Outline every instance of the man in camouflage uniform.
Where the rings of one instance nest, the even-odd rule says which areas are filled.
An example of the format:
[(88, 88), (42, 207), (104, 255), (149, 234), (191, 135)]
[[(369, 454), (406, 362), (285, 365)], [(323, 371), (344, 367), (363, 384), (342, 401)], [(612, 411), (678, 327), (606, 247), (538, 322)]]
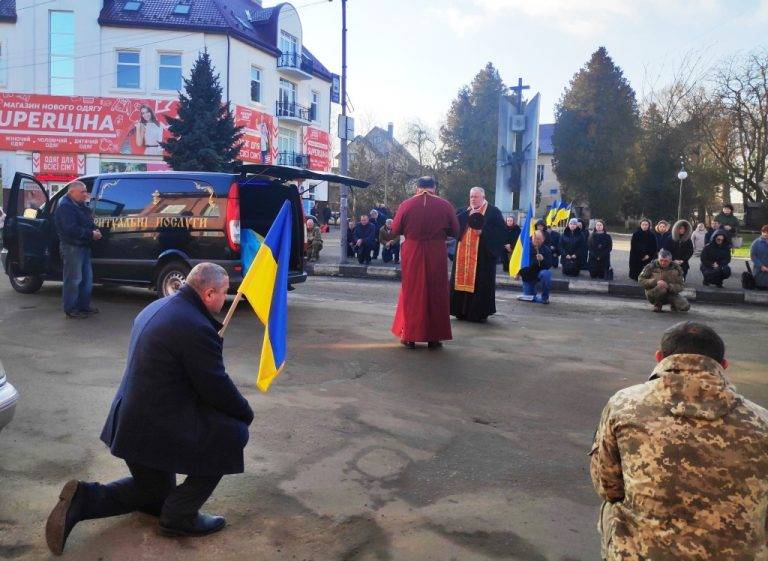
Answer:
[(690, 308), (690, 304), (685, 297), (680, 294), (684, 287), (684, 276), (682, 268), (672, 261), (672, 254), (663, 248), (659, 253), (657, 258), (645, 266), (638, 279), (639, 284), (645, 289), (645, 296), (654, 307), (653, 312), (662, 312), (662, 306), (668, 303), (673, 311), (687, 312)]
[(602, 538), (602, 559), (609, 561), (747, 561), (768, 559), (766, 543), (766, 513), (768, 509), (768, 411), (738, 395), (723, 372), (727, 367), (722, 339), (710, 328), (700, 323), (684, 322), (669, 328), (664, 334), (655, 358), (659, 361), (648, 382), (621, 390), (612, 397), (605, 408), (592, 446), (590, 472), (595, 489), (604, 501), (598, 525)]
[(323, 247), (322, 234), (320, 228), (315, 223), (313, 219), (309, 218), (306, 221), (306, 230), (305, 253), (308, 261), (317, 260), (319, 259), (319, 254)]

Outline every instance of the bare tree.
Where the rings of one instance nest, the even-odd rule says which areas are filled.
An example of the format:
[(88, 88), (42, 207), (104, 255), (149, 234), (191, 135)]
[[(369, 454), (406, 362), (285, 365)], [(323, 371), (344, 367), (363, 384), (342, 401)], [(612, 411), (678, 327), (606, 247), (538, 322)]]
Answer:
[(717, 68), (713, 75), (711, 90), (700, 93), (695, 100), (695, 108), (704, 132), (705, 141), (714, 158), (726, 173), (729, 186), (742, 193), (745, 201), (760, 202), (768, 200), (768, 187), (765, 182), (768, 163), (768, 51), (760, 50), (741, 57), (736, 57)]
[(420, 120), (416, 119), (406, 124), (406, 131), (402, 144), (409, 149), (417, 160), (419, 165), (419, 175), (424, 175), (430, 170), (434, 170), (437, 161), (438, 147), (433, 130)]

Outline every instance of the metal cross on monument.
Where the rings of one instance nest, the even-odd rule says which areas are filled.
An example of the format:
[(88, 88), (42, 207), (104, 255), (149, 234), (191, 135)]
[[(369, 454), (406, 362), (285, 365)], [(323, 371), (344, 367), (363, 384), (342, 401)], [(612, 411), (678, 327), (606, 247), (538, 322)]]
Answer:
[(523, 85), (523, 79), (518, 77), (518, 85), (510, 87), (510, 91), (511, 90), (516, 93), (517, 97), (517, 111), (520, 115), (522, 111), (522, 94), (525, 89), (530, 89), (530, 85)]

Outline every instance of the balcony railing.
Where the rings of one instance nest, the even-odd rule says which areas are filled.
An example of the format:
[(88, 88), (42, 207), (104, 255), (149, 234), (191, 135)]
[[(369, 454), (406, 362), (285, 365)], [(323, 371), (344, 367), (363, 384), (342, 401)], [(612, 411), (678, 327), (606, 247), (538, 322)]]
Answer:
[(309, 164), (309, 155), (291, 151), (280, 151), (277, 160), (278, 165), (283, 165), (304, 168), (308, 168)]
[(287, 52), (282, 54), (281, 54), (277, 61), (277, 67), (281, 68), (299, 70), (308, 74), (311, 74), (313, 70), (313, 64), (311, 59), (305, 55), (294, 52)]
[(311, 122), (312, 120), (311, 109), (293, 102), (278, 101), (276, 104), (276, 116), (279, 118), (290, 118), (307, 122)]

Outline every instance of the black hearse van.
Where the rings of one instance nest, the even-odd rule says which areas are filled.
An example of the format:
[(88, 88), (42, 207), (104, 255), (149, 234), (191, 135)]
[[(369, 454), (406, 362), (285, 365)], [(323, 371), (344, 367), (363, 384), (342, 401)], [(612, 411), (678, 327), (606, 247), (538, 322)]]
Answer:
[[(287, 166), (243, 165), (234, 173), (192, 172), (141, 172), (104, 174), (80, 178), (91, 194), (90, 206), (103, 237), (92, 245), (93, 282), (143, 286), (156, 290), (160, 296), (171, 294), (182, 285), (191, 267), (202, 261), (216, 262), (228, 270), (233, 288), (242, 281), (242, 267), (240, 259), (240, 230), (248, 227), (265, 236), (285, 200), (291, 201), (293, 209), (293, 232), (289, 279), (290, 285), (306, 280), (303, 263), (304, 223), (299, 191), (295, 183), (307, 179), (326, 181), (365, 188), (369, 183), (356, 179)], [(33, 293), (39, 290), (45, 280), (60, 280), (62, 272), (59, 244), (53, 221), (60, 199), (66, 192), (66, 187), (50, 198), (41, 184), (31, 175), (16, 173), (9, 198), (3, 236), (2, 263), (14, 289), (22, 293)]]

